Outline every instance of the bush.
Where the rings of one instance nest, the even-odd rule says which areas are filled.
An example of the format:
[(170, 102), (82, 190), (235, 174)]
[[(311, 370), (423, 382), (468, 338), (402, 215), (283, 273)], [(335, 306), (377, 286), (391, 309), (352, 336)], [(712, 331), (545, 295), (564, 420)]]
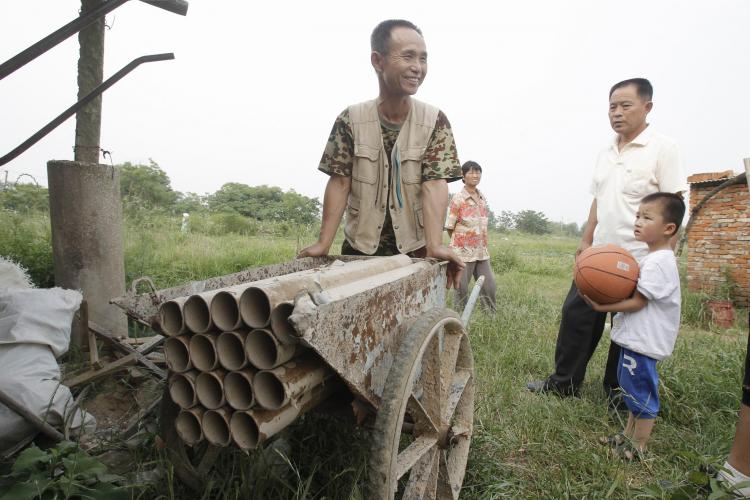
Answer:
[(37, 287), (54, 287), (54, 270), (49, 215), (41, 213), (23, 215), (13, 212), (0, 210), (0, 255), (16, 262), (24, 267)]

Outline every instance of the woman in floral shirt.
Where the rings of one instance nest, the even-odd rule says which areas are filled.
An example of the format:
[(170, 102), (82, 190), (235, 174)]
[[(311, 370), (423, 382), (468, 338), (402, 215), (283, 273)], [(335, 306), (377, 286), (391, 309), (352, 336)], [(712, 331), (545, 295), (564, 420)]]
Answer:
[(495, 312), (495, 302), (496, 286), (489, 260), (488, 243), (488, 210), (486, 199), (477, 188), (481, 180), (482, 168), (477, 162), (469, 161), (462, 165), (464, 188), (453, 196), (449, 208), (445, 228), (451, 238), (450, 246), (461, 258), (467, 266), (461, 276), (461, 282), (458, 292), (459, 303), (464, 304), (467, 296), (469, 280), (473, 276), (476, 280), (480, 276), (485, 276), (485, 281), (481, 290), (482, 301), (488, 310)]

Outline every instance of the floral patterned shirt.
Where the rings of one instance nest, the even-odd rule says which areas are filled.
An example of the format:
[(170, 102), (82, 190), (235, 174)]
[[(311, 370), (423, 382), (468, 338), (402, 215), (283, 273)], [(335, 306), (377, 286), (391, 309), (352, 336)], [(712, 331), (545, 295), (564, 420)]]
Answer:
[(472, 195), (465, 188), (452, 196), (445, 225), (446, 230), (452, 231), (450, 246), (464, 262), (471, 262), (489, 259), (488, 244), (488, 206), (484, 196), (478, 189), (476, 195)]

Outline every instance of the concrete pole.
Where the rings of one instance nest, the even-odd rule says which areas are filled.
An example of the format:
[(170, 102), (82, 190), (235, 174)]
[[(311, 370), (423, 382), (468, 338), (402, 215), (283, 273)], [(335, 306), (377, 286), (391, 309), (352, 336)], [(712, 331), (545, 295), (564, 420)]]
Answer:
[[(104, 38), (105, 21), (104, 16), (100, 18), (79, 32), (78, 89), (78, 96), (79, 100), (88, 94), (103, 81)], [(100, 95), (76, 113), (76, 123), (74, 156), (75, 162), (98, 163), (100, 150), (101, 115), (102, 111), (102, 96)], [(81, 0), (81, 13), (83, 14), (101, 5), (102, 0)]]
[[(47, 168), (54, 267), (56, 284), (64, 288), (81, 290), (88, 306), (90, 320), (116, 336), (127, 336), (127, 322), (122, 310), (108, 303), (110, 299), (125, 294), (124, 255), (122, 233), (122, 208), (119, 184), (119, 172), (116, 168), (90, 163), (52, 160), (48, 162)], [(85, 338), (72, 341), (79, 346)]]

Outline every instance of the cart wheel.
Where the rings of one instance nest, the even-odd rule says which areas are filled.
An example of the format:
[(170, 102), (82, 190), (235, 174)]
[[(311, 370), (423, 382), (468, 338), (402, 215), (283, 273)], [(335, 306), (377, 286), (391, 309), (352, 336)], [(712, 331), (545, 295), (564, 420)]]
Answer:
[(410, 328), (394, 359), (387, 378), (373, 433), (373, 447), (370, 459), (370, 491), (373, 498), (390, 499), (398, 497), (405, 499), (439, 498), (457, 499), (463, 482), (473, 428), (474, 399), (473, 358), (468, 336), (455, 312), (436, 308), (421, 316)]
[(204, 441), (192, 447), (186, 445), (178, 435), (174, 425), (180, 409), (172, 400), (166, 385), (162, 397), (159, 419), (159, 432), (165, 443), (168, 457), (174, 468), (174, 472), (181, 481), (194, 491), (202, 491), (205, 485), (207, 476), (223, 449), (210, 445)]

